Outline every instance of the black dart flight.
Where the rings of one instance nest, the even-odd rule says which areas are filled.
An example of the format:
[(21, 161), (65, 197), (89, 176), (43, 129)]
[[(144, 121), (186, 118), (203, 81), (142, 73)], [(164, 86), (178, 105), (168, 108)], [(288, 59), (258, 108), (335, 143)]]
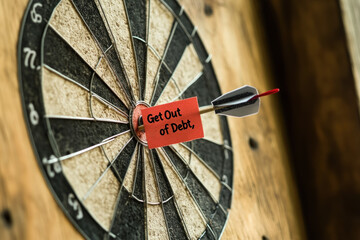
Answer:
[(279, 92), (279, 89), (274, 89), (261, 94), (259, 94), (256, 88), (246, 85), (242, 87), (229, 92), (224, 94), (217, 98), (212, 101), (212, 105), (200, 108), (200, 114), (206, 113), (214, 110), (216, 114), (230, 116), (239, 117), (243, 117), (256, 114), (258, 113), (260, 105), (260, 97), (266, 96), (272, 94)]

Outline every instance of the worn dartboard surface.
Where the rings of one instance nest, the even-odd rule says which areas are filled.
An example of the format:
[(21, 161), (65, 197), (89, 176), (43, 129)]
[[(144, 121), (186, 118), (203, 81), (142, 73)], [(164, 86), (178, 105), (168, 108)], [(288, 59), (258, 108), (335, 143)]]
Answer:
[(36, 0), (30, 2), (25, 13), (19, 39), (18, 59), (20, 80), (25, 116), (34, 150), (45, 178), (55, 198), (67, 216), (81, 233), (88, 239), (219, 239), (225, 227), (231, 205), (233, 177), (233, 159), (229, 129), (225, 118), (209, 113), (202, 116), (205, 138), (189, 142), (151, 150), (146, 146), (146, 136), (136, 130), (139, 109), (190, 97), (197, 96), (200, 106), (208, 105), (212, 100), (221, 94), (209, 55), (206, 51), (195, 28), (181, 6), (174, 0)]

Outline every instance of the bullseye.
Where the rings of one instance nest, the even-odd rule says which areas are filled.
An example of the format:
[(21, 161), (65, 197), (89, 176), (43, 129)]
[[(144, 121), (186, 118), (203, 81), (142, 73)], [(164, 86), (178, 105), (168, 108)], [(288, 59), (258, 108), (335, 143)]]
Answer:
[(144, 102), (139, 102), (133, 110), (131, 111), (130, 116), (130, 121), (131, 129), (134, 135), (140, 143), (147, 145), (146, 133), (138, 128), (141, 124), (142, 126), (141, 117), (141, 110), (148, 108), (150, 107)]

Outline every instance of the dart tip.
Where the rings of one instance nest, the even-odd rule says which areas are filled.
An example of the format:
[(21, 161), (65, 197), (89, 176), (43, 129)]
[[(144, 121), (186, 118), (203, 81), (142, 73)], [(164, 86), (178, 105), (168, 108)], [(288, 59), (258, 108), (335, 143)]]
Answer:
[(252, 100), (262, 97), (277, 93), (281, 90), (278, 88), (274, 89), (273, 89), (263, 93), (257, 95), (250, 99), (251, 100)]

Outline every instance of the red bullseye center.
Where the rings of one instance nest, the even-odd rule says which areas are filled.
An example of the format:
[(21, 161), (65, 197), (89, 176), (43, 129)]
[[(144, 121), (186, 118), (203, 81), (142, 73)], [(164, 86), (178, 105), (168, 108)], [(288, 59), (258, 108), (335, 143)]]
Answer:
[(139, 119), (141, 116), (141, 110), (148, 108), (148, 106), (142, 103), (140, 103), (133, 109), (131, 119), (132, 119), (131, 121), (133, 130), (139, 140), (144, 143), (147, 143), (146, 136), (145, 132), (138, 129), (139, 123)]

